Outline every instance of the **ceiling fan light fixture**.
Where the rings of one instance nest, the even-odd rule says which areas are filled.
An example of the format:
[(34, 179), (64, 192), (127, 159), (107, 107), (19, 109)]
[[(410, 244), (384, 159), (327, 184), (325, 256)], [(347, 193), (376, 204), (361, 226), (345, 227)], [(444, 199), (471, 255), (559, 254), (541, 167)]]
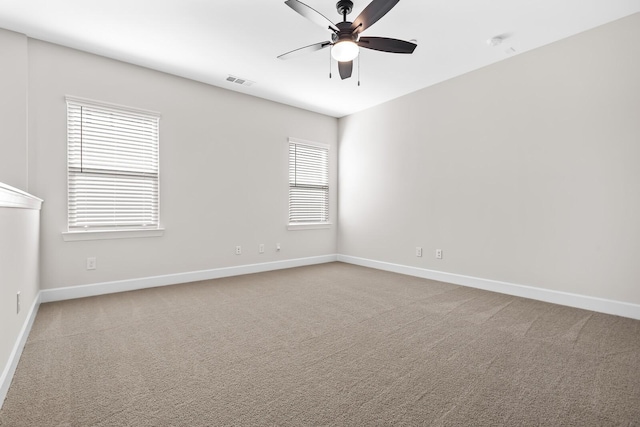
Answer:
[(347, 40), (345, 41), (340, 41), (333, 45), (331, 52), (332, 57), (337, 61), (342, 62), (346, 62), (351, 61), (357, 57), (359, 53), (359, 46), (353, 41)]

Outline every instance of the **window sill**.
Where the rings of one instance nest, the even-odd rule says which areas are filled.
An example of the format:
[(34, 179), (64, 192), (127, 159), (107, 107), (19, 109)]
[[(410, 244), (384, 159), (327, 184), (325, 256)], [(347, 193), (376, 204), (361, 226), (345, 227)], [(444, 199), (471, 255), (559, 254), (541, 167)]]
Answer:
[(326, 223), (308, 223), (302, 224), (292, 223), (288, 224), (287, 229), (290, 230), (297, 230), (320, 229), (324, 229), (331, 228), (332, 224), (332, 223), (328, 222)]
[(161, 237), (164, 233), (164, 228), (159, 229), (151, 229), (147, 230), (143, 229), (135, 230), (119, 230), (81, 231), (63, 232), (62, 235), (64, 241), (79, 241), (98, 240), (113, 239), (134, 238), (157, 237)]

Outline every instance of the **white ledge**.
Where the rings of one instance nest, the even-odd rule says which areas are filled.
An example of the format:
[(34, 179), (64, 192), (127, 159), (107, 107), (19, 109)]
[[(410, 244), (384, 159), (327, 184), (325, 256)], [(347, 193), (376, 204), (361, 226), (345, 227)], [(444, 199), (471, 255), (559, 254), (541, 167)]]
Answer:
[(40, 210), (43, 200), (23, 191), (0, 182), (0, 207), (17, 208)]
[(157, 237), (161, 237), (164, 233), (164, 228), (159, 229), (145, 229), (123, 230), (78, 231), (67, 232), (63, 232), (62, 235), (64, 241), (77, 241), (100, 240), (113, 239), (134, 238)]
[(332, 224), (332, 223), (328, 222), (326, 223), (322, 222), (324, 223), (291, 223), (287, 225), (287, 229), (290, 230), (297, 230), (318, 229), (322, 229), (331, 228)]

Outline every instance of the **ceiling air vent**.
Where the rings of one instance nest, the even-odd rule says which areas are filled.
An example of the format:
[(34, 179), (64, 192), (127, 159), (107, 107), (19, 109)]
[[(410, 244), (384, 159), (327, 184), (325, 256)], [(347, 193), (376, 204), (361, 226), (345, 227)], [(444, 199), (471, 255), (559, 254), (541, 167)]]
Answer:
[(250, 86), (256, 83), (247, 79), (240, 78), (235, 76), (230, 75), (225, 79), (230, 82), (231, 82), (245, 86)]

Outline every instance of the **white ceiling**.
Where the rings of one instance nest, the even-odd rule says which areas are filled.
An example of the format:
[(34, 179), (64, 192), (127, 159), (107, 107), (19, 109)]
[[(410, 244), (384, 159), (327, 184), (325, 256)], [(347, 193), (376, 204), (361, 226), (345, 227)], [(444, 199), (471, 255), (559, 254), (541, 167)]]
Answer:
[[(357, 61), (352, 79), (340, 80), (333, 61), (333, 78), (329, 79), (329, 48), (284, 61), (275, 57), (293, 49), (329, 39), (329, 33), (296, 13), (279, 0), (0, 0), (0, 27), (22, 33), (28, 36), (181, 76), (218, 86), (337, 117), (350, 114), (507, 58), (506, 50), (513, 47), (516, 55), (640, 11), (640, 0), (402, 0), (383, 18), (365, 31), (363, 35), (417, 40), (418, 46), (413, 55), (392, 54), (361, 49), (361, 87), (357, 86)], [(301, 0), (335, 22), (342, 20), (335, 8), (336, 0)], [(354, 0), (354, 11), (347, 17), (351, 22), (371, 0)], [(225, 81), (229, 74), (256, 82), (251, 87)], [(493, 48), (485, 42), (496, 35), (507, 35), (502, 45)]]

